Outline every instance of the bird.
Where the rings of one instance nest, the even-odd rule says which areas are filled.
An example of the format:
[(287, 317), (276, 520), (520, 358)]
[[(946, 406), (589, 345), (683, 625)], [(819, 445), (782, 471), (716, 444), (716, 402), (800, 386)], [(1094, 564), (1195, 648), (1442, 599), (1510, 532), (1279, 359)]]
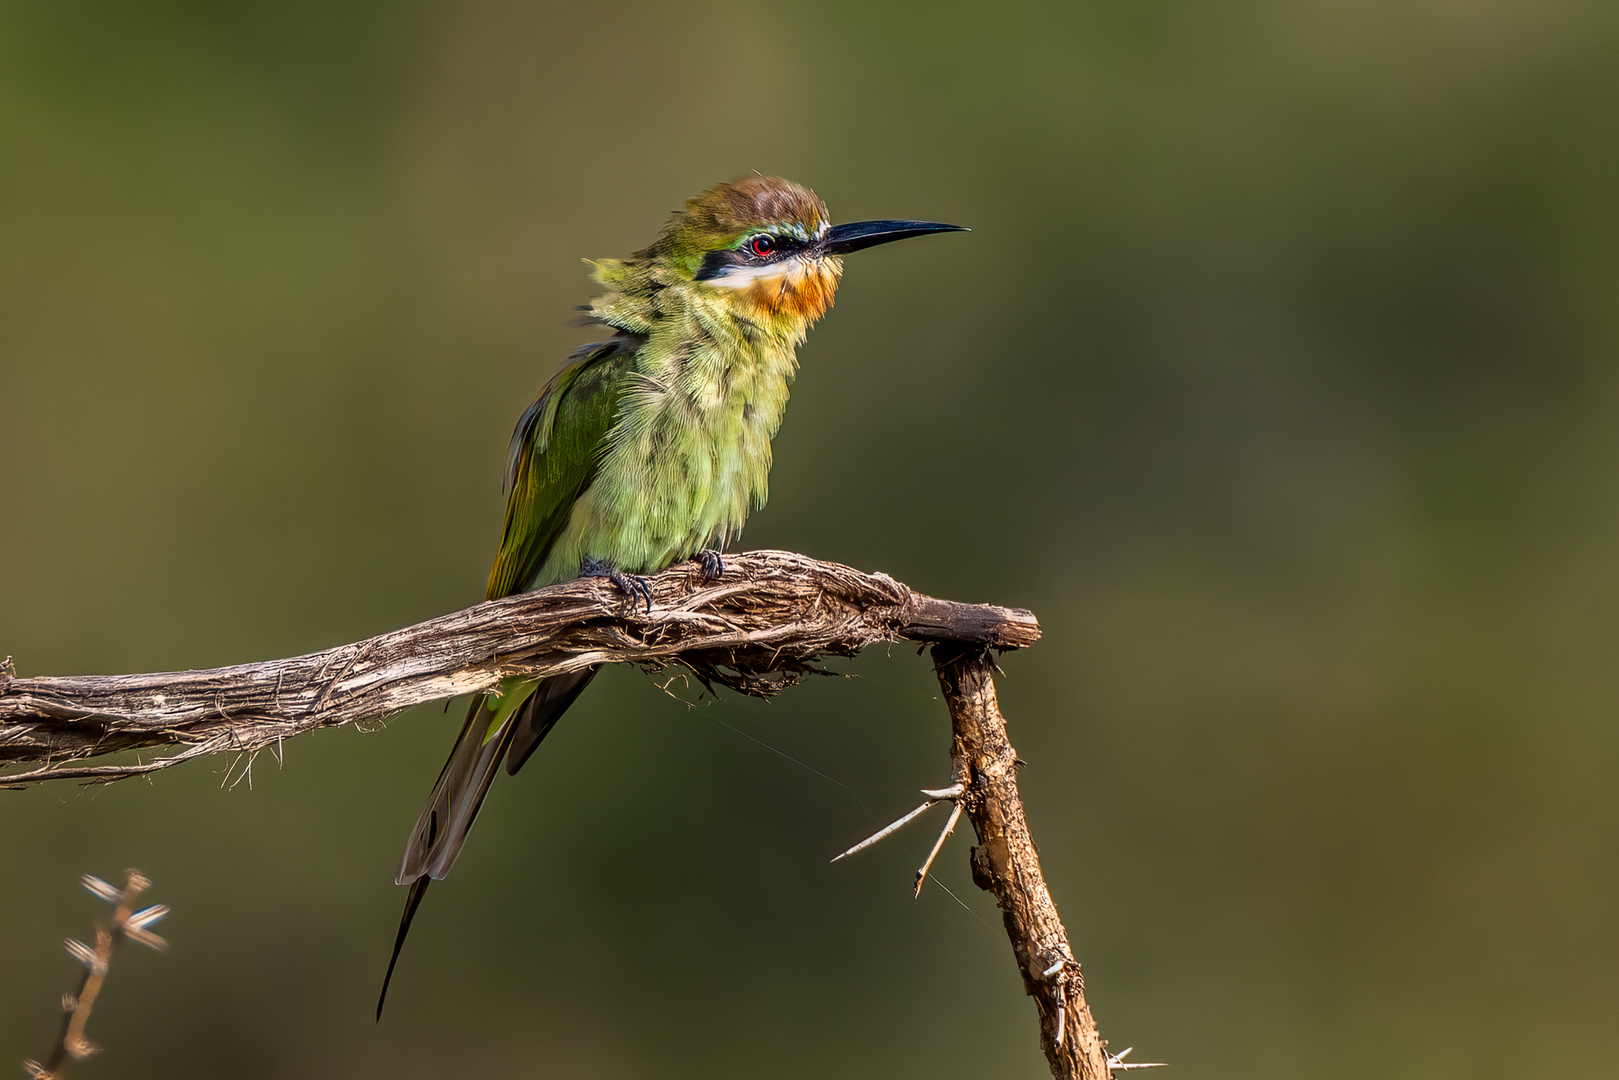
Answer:
[[(912, 237), (969, 229), (930, 221), (878, 220), (832, 225), (824, 202), (809, 189), (781, 178), (755, 174), (709, 187), (673, 214), (652, 244), (626, 258), (587, 261), (603, 294), (584, 307), (584, 321), (611, 333), (574, 351), (518, 419), (505, 461), (505, 528), (486, 588), (486, 599), (501, 598), (582, 576), (607, 578), (635, 604), (653, 605), (647, 574), (695, 558), (705, 581), (723, 575), (723, 549), (739, 533), (751, 509), (765, 505), (772, 448), (797, 370), (797, 348), (833, 303), (847, 253)], [(512, 678), (472, 700), (459, 736), (406, 845), (395, 880), (410, 887), (377, 1006), (378, 1021), (399, 955), (427, 888), (451, 870), (499, 768), (514, 775), (594, 677), (595, 668), (533, 680)]]

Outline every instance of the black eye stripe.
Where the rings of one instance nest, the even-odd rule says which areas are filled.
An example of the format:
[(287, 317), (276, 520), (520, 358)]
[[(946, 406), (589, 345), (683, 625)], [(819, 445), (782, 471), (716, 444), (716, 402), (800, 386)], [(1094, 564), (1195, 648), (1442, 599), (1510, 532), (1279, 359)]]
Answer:
[[(705, 255), (696, 277), (698, 281), (710, 280), (721, 275), (728, 267), (759, 266), (792, 257), (812, 247), (813, 243), (792, 237), (785, 237), (763, 233), (750, 234), (729, 250), (711, 251)], [(772, 248), (766, 255), (760, 256), (752, 250), (753, 242), (763, 239), (769, 242)]]

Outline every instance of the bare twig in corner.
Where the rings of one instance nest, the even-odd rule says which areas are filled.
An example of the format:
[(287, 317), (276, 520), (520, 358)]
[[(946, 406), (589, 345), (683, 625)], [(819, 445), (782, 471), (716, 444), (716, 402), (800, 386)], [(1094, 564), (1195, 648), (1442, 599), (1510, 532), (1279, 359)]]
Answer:
[(111, 924), (97, 924), (93, 947), (72, 938), (65, 942), (68, 953), (85, 966), (85, 972), (77, 992), (62, 997), (65, 1016), (61, 1034), (47, 1062), (24, 1061), (24, 1069), (36, 1080), (56, 1080), (64, 1075), (68, 1062), (89, 1056), (100, 1049), (85, 1037), (85, 1028), (94, 1004), (105, 983), (112, 954), (117, 945), (126, 939), (157, 949), (166, 948), (166, 941), (148, 929), (165, 916), (169, 909), (164, 905), (154, 905), (135, 911), (135, 902), (151, 883), (139, 871), (129, 870), (122, 891), (92, 874), (80, 879), (88, 891), (115, 906)]

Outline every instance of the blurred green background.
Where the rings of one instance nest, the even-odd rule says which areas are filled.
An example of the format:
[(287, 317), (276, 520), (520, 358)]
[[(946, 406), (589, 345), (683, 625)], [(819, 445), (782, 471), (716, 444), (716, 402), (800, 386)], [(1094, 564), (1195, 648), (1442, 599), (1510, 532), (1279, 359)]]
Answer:
[[(326, 647), (464, 606), (480, 597), (501, 514), (499, 473), (513, 420), (576, 342), (568, 309), (592, 295), (580, 257), (627, 254), (703, 186), (757, 168), (814, 186), (838, 218), (933, 217), (976, 229), (851, 257), (838, 308), (812, 336), (776, 456), (772, 502), (744, 539), (886, 571), (933, 595), (1033, 607), (1047, 633), (1001, 683), (1033, 826), (1104, 1036), (1183, 1077), (1590, 1077), (1619, 1059), (1619, 480), (1619, 6), (1561, 0), (889, 4), (614, 4), (0, 1), (0, 646), (25, 674), (161, 670), (255, 660)], [(238, 784), (223, 758), (109, 788), (0, 792), (0, 1063), (46, 1052), (74, 969), (58, 943), (100, 913), (75, 878), (140, 866), (172, 907), (169, 954), (122, 954), (89, 1034), (108, 1048), (83, 1076), (1042, 1077), (1033, 1019), (989, 899), (971, 887), (961, 840), (919, 903), (907, 891), (931, 826), (832, 867), (826, 859), (946, 778), (947, 720), (925, 661), (899, 647), (765, 704), (730, 697), (690, 710), (632, 671), (605, 674), (519, 778), (499, 783), (455, 875), (424, 906), (380, 1027), (370, 1017), (401, 901), (393, 864), (460, 721), (437, 710), (296, 740)]]

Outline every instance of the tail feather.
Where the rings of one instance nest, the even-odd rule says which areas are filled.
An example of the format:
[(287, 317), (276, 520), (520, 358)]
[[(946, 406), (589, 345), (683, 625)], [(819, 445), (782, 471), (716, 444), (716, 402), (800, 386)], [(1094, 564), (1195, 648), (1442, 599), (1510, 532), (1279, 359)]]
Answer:
[(502, 706), (512, 694), (532, 689), (532, 684), (520, 688), (510, 687), (502, 697), (482, 696), (472, 701), (463, 728), (406, 845), (396, 875), (396, 884), (408, 884), (425, 875), (441, 880), (446, 875), (474, 821), (515, 728), (508, 715), (516, 704), (506, 705), (507, 721), (496, 729)]
[(505, 767), (508, 775), (515, 775), (564, 713), (591, 682), (598, 669), (590, 668), (583, 671), (561, 675), (545, 680), (523, 705), (516, 720)]
[(393, 949), (379, 996), (376, 1009), (376, 1020), (380, 1022), (388, 990), (395, 967), (415, 914), (432, 879), (423, 875), (412, 883), (401, 919)]
[(457, 857), (504, 758), (508, 774), (515, 774), (595, 675), (594, 668), (529, 683), (509, 682), (500, 696), (482, 695), (471, 703), (464, 726), (404, 850), (396, 876), (397, 883), (411, 885), (376, 1010), (379, 1021), (391, 977), (416, 912), (432, 880), (445, 878)]

